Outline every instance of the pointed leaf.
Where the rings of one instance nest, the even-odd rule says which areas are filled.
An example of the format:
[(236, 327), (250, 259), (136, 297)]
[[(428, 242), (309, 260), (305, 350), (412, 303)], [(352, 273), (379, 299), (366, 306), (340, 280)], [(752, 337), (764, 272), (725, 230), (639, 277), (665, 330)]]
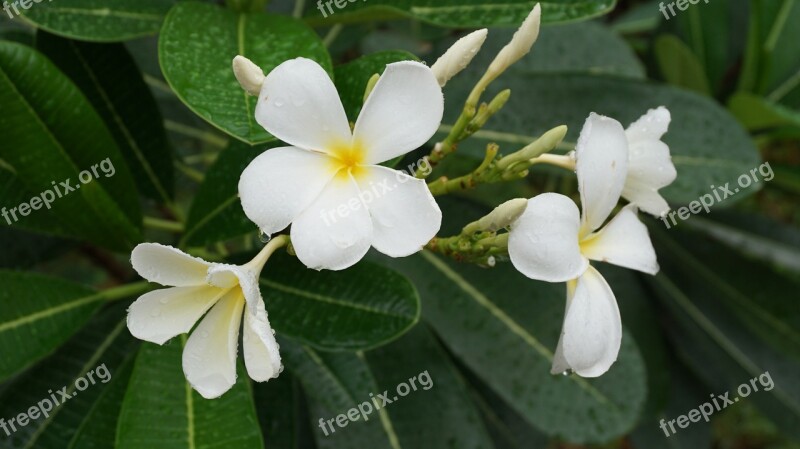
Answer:
[(120, 148), (141, 193), (160, 202), (170, 202), (174, 189), (172, 151), (167, 139), (160, 111), (136, 64), (123, 44), (101, 44), (77, 42), (39, 31), (36, 42), (37, 48), (50, 58), (79, 88), (104, 120)]
[(18, 44), (2, 42), (0, 46), (0, 101), (4, 106), (4, 113), (0, 119), (0, 132), (4, 137), (4, 144), (0, 149), (0, 157), (16, 176), (24, 190), (41, 196), (39, 201), (30, 199), (28, 206), (17, 206), (17, 219), (47, 209), (42, 199), (51, 198), (50, 209), (58, 219), (57, 229), (63, 227), (69, 229), (70, 235), (109, 248), (122, 251), (130, 249), (140, 238), (141, 215), (138, 196), (130, 173), (113, 138), (97, 113), (73, 83), (42, 55), (31, 48)]

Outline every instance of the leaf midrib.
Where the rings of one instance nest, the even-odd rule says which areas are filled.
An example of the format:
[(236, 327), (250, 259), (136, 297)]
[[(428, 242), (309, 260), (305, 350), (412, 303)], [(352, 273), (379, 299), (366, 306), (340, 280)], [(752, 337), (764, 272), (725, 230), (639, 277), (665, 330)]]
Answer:
[(354, 309), (369, 313), (399, 318), (404, 320), (413, 321), (415, 316), (404, 315), (388, 311), (366, 306), (361, 304), (345, 301), (336, 298), (315, 293), (290, 286), (266, 279), (261, 278), (260, 283), (265, 286), (282, 292), (295, 295), (312, 300)]
[(82, 297), (75, 300), (61, 304), (57, 306), (38, 311), (29, 315), (26, 315), (4, 323), (0, 323), (0, 333), (17, 328), (26, 324), (38, 321), (91, 303), (102, 300), (104, 297), (102, 293), (95, 293), (91, 295)]

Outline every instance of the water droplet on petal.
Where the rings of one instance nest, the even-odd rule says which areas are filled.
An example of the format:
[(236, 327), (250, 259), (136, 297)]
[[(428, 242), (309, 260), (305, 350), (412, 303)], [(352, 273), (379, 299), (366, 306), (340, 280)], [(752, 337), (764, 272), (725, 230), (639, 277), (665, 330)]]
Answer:
[(266, 233), (262, 230), (260, 230), (259, 233), (259, 240), (263, 243), (265, 244), (270, 242), (272, 238), (271, 235)]

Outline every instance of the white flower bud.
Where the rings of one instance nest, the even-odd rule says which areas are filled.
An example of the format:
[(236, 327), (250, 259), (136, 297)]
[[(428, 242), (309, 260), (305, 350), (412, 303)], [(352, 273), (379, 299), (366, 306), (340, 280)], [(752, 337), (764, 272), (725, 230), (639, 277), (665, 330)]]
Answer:
[(463, 37), (453, 44), (431, 67), (431, 69), (436, 77), (441, 87), (444, 87), (450, 79), (466, 68), (481, 48), (486, 39), (488, 32), (485, 28), (473, 32), (468, 35)]
[(514, 35), (512, 39), (498, 54), (487, 71), (487, 75), (493, 79), (501, 74), (524, 56), (529, 53), (537, 39), (539, 34), (541, 19), (541, 9), (538, 2), (531, 12)]
[(237, 80), (243, 89), (253, 96), (258, 96), (265, 79), (265, 76), (261, 68), (244, 56), (238, 55), (233, 60), (233, 70)]
[(498, 206), (490, 213), (479, 220), (468, 225), (463, 230), (463, 234), (468, 235), (483, 231), (496, 232), (511, 225), (524, 213), (527, 207), (528, 201), (524, 199), (512, 199)]

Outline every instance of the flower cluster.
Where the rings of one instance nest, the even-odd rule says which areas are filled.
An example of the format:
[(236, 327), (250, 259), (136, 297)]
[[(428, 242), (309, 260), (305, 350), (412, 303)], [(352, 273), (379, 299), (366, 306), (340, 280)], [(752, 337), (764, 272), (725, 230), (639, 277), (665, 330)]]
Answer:
[[(277, 376), (282, 369), (278, 345), (269, 322), (257, 279), (271, 254), (290, 243), (298, 259), (310, 269), (342, 270), (357, 264), (371, 248), (391, 257), (406, 257), (430, 245), (441, 228), (442, 214), (431, 191), (434, 186), (440, 194), (453, 186), (470, 186), (481, 181), (498, 182), (523, 178), (531, 165), (543, 162), (576, 169), (579, 184), (582, 212), (569, 197), (552, 193), (508, 202), (492, 214), (464, 229), (468, 235), (509, 229), (508, 235), (491, 241), (490, 250), (508, 253), (515, 267), (531, 279), (567, 283), (567, 304), (563, 330), (553, 362), (553, 373), (570, 369), (582, 376), (597, 376), (607, 371), (616, 358), (621, 340), (621, 322), (613, 292), (589, 261), (602, 261), (652, 274), (659, 270), (646, 228), (637, 218), (637, 207), (659, 216), (670, 208), (657, 192), (676, 178), (667, 147), (661, 140), (671, 119), (665, 107), (653, 110), (625, 131), (616, 120), (592, 114), (587, 121), (573, 154), (563, 156), (547, 154), (565, 137), (566, 127), (556, 128), (522, 150), (497, 160), (497, 148), (487, 150), (487, 160), (471, 178), (427, 183), (424, 174), (412, 175), (380, 165), (425, 145), (440, 127), (444, 106), (442, 87), (471, 62), (486, 38), (487, 30), (479, 30), (459, 40), (431, 67), (411, 60), (390, 64), (370, 81), (360, 115), (351, 126), (333, 81), (318, 63), (302, 58), (286, 61), (265, 75), (260, 68), (241, 55), (233, 60), (233, 72), (245, 92), (258, 97), (254, 119), (287, 146), (270, 149), (254, 159), (242, 174), (237, 187), (245, 214), (266, 236), (289, 231), (272, 239), (252, 261), (241, 266), (207, 262), (172, 247), (148, 243), (137, 246), (130, 259), (134, 268), (144, 279), (170, 287), (143, 295), (129, 308), (128, 327), (135, 337), (159, 344), (191, 331), (183, 352), (183, 370), (190, 384), (205, 398), (217, 398), (235, 385), (239, 332), (243, 328), (244, 361), (249, 377), (260, 382)], [(477, 104), (486, 87), (529, 51), (538, 37), (541, 12), (537, 4), (508, 45), (501, 50), (468, 98), (462, 116), (448, 139), (436, 145), (428, 160), (435, 165), (503, 106), (511, 94), (506, 90), (489, 103)], [(621, 196), (632, 202), (606, 224)], [(328, 212), (345, 210), (337, 220), (328, 220)], [(369, 192), (377, 185), (383, 186), (380, 197)]]

